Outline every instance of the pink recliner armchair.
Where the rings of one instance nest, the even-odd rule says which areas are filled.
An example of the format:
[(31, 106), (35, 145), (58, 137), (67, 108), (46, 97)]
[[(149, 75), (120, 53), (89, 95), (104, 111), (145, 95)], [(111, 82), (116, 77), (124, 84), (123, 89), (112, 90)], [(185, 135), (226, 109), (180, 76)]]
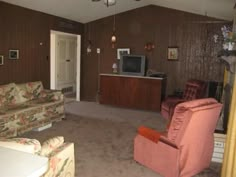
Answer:
[(161, 113), (163, 117), (170, 120), (173, 114), (175, 106), (180, 103), (183, 102), (201, 98), (204, 98), (206, 91), (207, 85), (205, 81), (203, 81), (195, 79), (192, 79), (188, 80), (185, 86), (184, 92), (182, 97), (169, 96), (162, 102), (161, 107)]
[(203, 99), (199, 99), (178, 104), (175, 109), (168, 131), (161, 133), (145, 127), (140, 127), (139, 132), (134, 141), (134, 159), (143, 165), (166, 177), (190, 177), (200, 172), (205, 168), (209, 167), (212, 156), (214, 144), (214, 132), (221, 109), (222, 105), (212, 98), (205, 98)]

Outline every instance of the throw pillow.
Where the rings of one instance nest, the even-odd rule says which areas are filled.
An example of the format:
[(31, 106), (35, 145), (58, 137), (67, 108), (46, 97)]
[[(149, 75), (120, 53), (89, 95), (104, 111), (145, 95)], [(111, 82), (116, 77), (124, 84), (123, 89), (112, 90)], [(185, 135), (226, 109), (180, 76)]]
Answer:
[(22, 103), (28, 101), (31, 99), (32, 96), (27, 90), (25, 82), (24, 84), (17, 84), (16, 87), (18, 94), (18, 99), (19, 101), (17, 102)]
[(17, 103), (17, 98), (16, 100), (17, 93), (15, 87), (16, 86), (15, 83), (11, 83), (6, 85), (1, 85), (0, 88), (0, 106), (13, 105)]

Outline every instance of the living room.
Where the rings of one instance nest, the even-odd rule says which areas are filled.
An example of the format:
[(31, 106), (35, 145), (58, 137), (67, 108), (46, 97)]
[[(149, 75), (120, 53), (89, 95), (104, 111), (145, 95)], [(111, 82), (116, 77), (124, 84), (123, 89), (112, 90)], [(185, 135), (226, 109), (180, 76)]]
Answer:
[[(148, 62), (148, 70), (156, 72), (164, 72), (167, 76), (167, 83), (166, 96), (180, 90), (183, 91), (186, 81), (191, 78), (209, 81), (224, 82), (224, 70), (225, 66), (218, 58), (218, 52), (222, 50), (222, 39), (214, 40), (214, 35), (222, 36), (221, 29), (223, 25), (232, 26), (233, 15), (229, 18), (211, 15), (211, 11), (200, 14), (189, 11), (188, 12), (154, 5), (148, 5), (123, 12), (119, 12), (116, 6), (106, 7), (110, 11), (110, 15), (86, 22), (78, 21), (48, 14), (14, 5), (3, 2), (0, 2), (0, 21), (1, 29), (0, 38), (2, 42), (0, 44), (0, 55), (4, 55), (4, 64), (0, 66), (0, 76), (1, 84), (6, 84), (11, 82), (20, 83), (35, 81), (42, 81), (44, 88), (51, 89), (50, 40), (50, 30), (81, 35), (81, 82), (79, 83), (80, 91), (80, 100), (96, 102), (98, 98), (99, 86), (99, 78), (101, 73), (112, 74), (112, 67), (115, 62), (119, 67), (119, 60), (117, 60), (117, 49), (125, 48), (130, 50), (130, 54), (139, 55), (145, 55)], [(168, 59), (168, 48), (176, 48), (178, 51), (178, 58), (173, 61)], [(9, 50), (14, 49), (19, 51), (19, 60), (8, 60)], [(113, 45), (111, 42), (111, 37), (114, 31), (117, 39)], [(89, 44), (91, 47), (91, 52), (86, 51)], [(150, 49), (144, 48), (149, 44), (153, 47)], [(100, 3), (104, 6), (103, 2), (92, 2), (95, 3)], [(233, 8), (226, 11), (233, 11)], [(100, 48), (100, 52), (96, 51)]]

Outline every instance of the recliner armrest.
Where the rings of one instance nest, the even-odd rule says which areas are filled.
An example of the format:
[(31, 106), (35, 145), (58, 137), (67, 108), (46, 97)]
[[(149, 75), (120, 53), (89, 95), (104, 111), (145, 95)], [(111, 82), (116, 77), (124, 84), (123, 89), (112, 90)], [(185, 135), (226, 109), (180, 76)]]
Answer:
[(159, 140), (160, 141), (166, 144), (167, 144), (172, 147), (177, 149), (178, 148), (176, 144), (172, 142), (164, 136), (161, 136)]
[(159, 132), (149, 128), (142, 126), (141, 125), (138, 129), (139, 136), (140, 135), (141, 135), (150, 140), (156, 143), (158, 143), (159, 139), (161, 135), (161, 133), (159, 133)]

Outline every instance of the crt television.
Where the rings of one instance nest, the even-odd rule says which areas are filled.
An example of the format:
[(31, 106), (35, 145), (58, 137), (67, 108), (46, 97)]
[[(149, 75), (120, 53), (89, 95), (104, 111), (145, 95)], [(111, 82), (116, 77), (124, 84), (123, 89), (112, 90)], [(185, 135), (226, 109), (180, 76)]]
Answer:
[(125, 75), (129, 75), (144, 76), (146, 71), (146, 59), (144, 55), (122, 55), (120, 60), (119, 73)]

